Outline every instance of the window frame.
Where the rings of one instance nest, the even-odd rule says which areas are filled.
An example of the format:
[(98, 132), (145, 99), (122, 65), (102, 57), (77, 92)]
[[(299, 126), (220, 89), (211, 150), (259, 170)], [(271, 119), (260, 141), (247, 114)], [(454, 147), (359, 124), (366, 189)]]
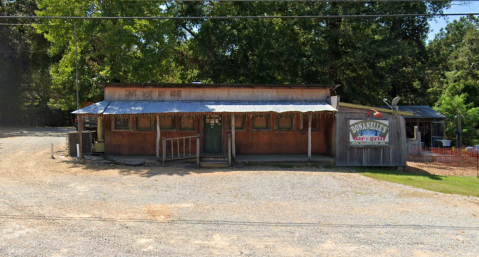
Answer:
[[(133, 130), (132, 125), (132, 117), (128, 116), (125, 118), (117, 116), (114, 116), (113, 118), (112, 127), (112, 131), (116, 131), (120, 132), (127, 131), (131, 131)], [(116, 121), (118, 118), (127, 119), (128, 119), (128, 128), (126, 129), (118, 129), (116, 126)]]
[[(180, 116), (178, 119), (178, 130), (183, 131), (196, 131), (196, 117), (194, 116)], [(181, 120), (184, 118), (191, 118), (193, 120), (193, 124), (192, 128), (182, 128), (181, 124)]]
[[(160, 130), (163, 131), (176, 131), (176, 117), (166, 116), (159, 116), (160, 122)], [(167, 118), (171, 119), (171, 127), (165, 128), (167, 127), (162, 127), (162, 123), (163, 124), (161, 121), (162, 117), (163, 119)]]
[[(245, 131), (247, 129), (246, 120), (246, 115), (235, 115), (235, 122), (239, 119), (243, 120), (242, 121), (242, 127), (237, 129), (235, 125), (235, 131)], [(228, 124), (227, 130), (230, 131), (232, 130), (231, 121), (231, 115), (227, 115), (226, 119), (224, 120), (227, 120)]]
[[(251, 116), (251, 130), (254, 131), (270, 131), (271, 129), (271, 114), (266, 114), (268, 115), (260, 116)], [(266, 118), (266, 128), (255, 128), (255, 118)]]
[[(153, 124), (155, 119), (151, 117), (144, 116), (142, 117), (143, 116), (138, 116), (137, 118), (136, 116), (135, 123), (135, 130), (140, 131), (153, 131), (155, 128), (154, 124)], [(150, 127), (147, 129), (143, 129), (139, 128), (138, 123), (140, 118), (148, 118), (149, 120)]]
[[(285, 116), (280, 115), (276, 115), (275, 124), (275, 126), (276, 130), (281, 131), (292, 131), (296, 130), (296, 121), (297, 115), (293, 114)], [(291, 127), (289, 128), (280, 128), (279, 124), (279, 120), (283, 118), (287, 118), (291, 119)]]

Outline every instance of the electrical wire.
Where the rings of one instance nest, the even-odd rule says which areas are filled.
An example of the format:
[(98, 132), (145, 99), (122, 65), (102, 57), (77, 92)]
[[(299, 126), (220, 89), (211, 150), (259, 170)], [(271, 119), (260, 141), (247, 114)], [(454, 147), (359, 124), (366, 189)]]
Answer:
[[(426, 0), (428, 1), (422, 0), (213, 0), (216, 2), (346, 2), (350, 3), (357, 2), (475, 2), (479, 0)], [(121, 2), (166, 2), (163, 0), (118, 0)], [(210, 0), (171, 0), (167, 2), (213, 2)]]
[(241, 19), (331, 19), (354, 18), (369, 18), (392, 17), (422, 17), (445, 16), (477, 16), (479, 13), (456, 13), (440, 14), (434, 13), (436, 14), (378, 14), (356, 15), (306, 15), (300, 16), (296, 15), (288, 16), (176, 16), (178, 17), (170, 16), (162, 16), (150, 17), (140, 16), (136, 17), (132, 16), (118, 17), (111, 16), (107, 17), (90, 17), (68, 16), (0, 16), (0, 19), (33, 19), (40, 20), (51, 19), (74, 20), (116, 20), (125, 19), (162, 20), (218, 20)]

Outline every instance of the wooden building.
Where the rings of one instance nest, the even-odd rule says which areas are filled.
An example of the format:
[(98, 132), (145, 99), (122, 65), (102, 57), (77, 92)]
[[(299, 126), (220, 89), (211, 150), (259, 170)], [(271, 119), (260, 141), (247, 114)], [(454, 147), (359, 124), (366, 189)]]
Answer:
[[(181, 157), (190, 154), (198, 149), (201, 154), (222, 155), (227, 154), (229, 144), (233, 155), (303, 155), (309, 158), (313, 155), (334, 155), (334, 134), (335, 118), (334, 114), (337, 110), (331, 106), (330, 86), (316, 85), (242, 85), (198, 84), (100, 84), (104, 91), (104, 100), (73, 112), (80, 116), (98, 116), (98, 143), (103, 145), (105, 155), (156, 155), (160, 160), (162, 156)], [(197, 135), (199, 144), (195, 144)], [(227, 144), (230, 137), (231, 143)]]
[(335, 158), (337, 166), (383, 166), (404, 167), (406, 164), (406, 136), (404, 115), (413, 116), (413, 113), (382, 108), (345, 103), (339, 102), (336, 117), (336, 139)]

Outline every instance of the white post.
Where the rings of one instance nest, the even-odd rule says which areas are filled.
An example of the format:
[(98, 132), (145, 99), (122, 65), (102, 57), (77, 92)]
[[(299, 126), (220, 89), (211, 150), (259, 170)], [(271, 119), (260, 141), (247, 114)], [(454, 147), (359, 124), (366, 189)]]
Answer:
[(200, 164), (200, 136), (201, 135), (197, 134), (196, 145), (197, 162), (197, 168), (199, 168)]
[(156, 126), (157, 131), (156, 148), (156, 153), (157, 159), (159, 162), (160, 158), (160, 140), (161, 136), (160, 125), (160, 117), (161, 116), (157, 115), (157, 119)]
[(53, 152), (53, 142), (51, 145), (51, 158), (54, 159)]
[(235, 116), (233, 113), (231, 116), (231, 123), (232, 139), (232, 155), (234, 160), (236, 159), (235, 148)]
[(83, 117), (80, 115), (78, 115), (77, 117), (78, 125), (79, 146), (79, 149), (76, 150), (78, 150), (77, 153), (79, 153), (78, 159), (79, 158), (83, 159), (83, 152), (82, 154), (83, 146), (83, 141), (82, 137), (83, 131)]
[(80, 158), (80, 151), (79, 148), (80, 150), (79, 144), (76, 144), (77, 154), (77, 158)]
[(230, 168), (231, 166), (231, 135), (228, 135), (228, 164)]
[(308, 119), (308, 159), (310, 162), (311, 158), (311, 133), (312, 119), (312, 115), (310, 112)]

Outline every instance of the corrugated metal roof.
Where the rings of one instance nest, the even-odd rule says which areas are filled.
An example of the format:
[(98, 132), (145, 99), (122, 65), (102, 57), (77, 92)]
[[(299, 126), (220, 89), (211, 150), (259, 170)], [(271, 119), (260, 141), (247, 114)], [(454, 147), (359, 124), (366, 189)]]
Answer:
[(207, 112), (214, 112), (218, 113), (225, 112), (233, 113), (252, 112), (275, 112), (279, 113), (288, 112), (307, 112), (330, 111), (338, 111), (326, 102), (293, 102), (285, 101), (263, 102), (234, 102), (212, 101), (180, 101), (170, 102), (148, 101), (102, 101), (81, 109), (77, 110), (71, 113), (78, 114), (141, 114), (164, 113), (184, 113)]
[[(415, 116), (405, 116), (405, 118), (415, 118), (419, 119), (424, 118), (446, 118), (445, 116), (429, 107), (429, 106), (422, 105), (420, 106), (398, 106), (398, 110), (401, 111), (409, 112), (414, 113), (417, 115)], [(378, 107), (391, 109), (387, 106), (378, 106)]]

